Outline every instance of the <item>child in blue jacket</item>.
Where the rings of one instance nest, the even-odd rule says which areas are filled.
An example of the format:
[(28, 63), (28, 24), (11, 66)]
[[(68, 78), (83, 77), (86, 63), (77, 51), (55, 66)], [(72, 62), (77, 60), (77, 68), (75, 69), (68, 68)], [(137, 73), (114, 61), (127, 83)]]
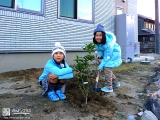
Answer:
[(64, 94), (65, 84), (67, 79), (69, 79), (73, 78), (73, 74), (72, 69), (64, 60), (66, 56), (66, 52), (63, 46), (58, 42), (57, 43), (56, 41), (55, 46), (52, 51), (52, 58), (46, 62), (43, 72), (39, 78), (40, 85), (41, 85), (43, 90), (44, 90), (43, 94), (47, 95), (47, 96), (51, 101), (55, 101), (62, 100), (66, 98), (66, 95)]
[(96, 49), (99, 53), (98, 56), (98, 60), (100, 64), (99, 63), (98, 69), (99, 71), (104, 70), (105, 76), (105, 87), (101, 88), (102, 91), (107, 92), (113, 92), (113, 87), (119, 87), (120, 85), (120, 81), (119, 83), (115, 75), (113, 74), (112, 69), (113, 68), (115, 68), (121, 65), (122, 61), (121, 56), (121, 50), (120, 46), (116, 43), (116, 38), (114, 34), (109, 32), (105, 32), (105, 31), (104, 27), (100, 24), (99, 23), (97, 27), (94, 31), (93, 43), (96, 44)]

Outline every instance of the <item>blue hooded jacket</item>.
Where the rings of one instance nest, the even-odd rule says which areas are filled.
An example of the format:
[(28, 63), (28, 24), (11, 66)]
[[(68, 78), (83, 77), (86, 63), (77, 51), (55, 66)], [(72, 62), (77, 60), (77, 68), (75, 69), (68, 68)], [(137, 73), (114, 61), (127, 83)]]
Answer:
[[(106, 44), (102, 45), (104, 44), (97, 44), (96, 46), (96, 50), (99, 51), (98, 57), (103, 57), (103, 59), (101, 61), (100, 65), (97, 67), (101, 70), (103, 70), (104, 67), (111, 68), (115, 68), (121, 65), (122, 63), (121, 54), (121, 50), (120, 46), (116, 43), (116, 38), (114, 34), (109, 32), (105, 32), (106, 34)], [(97, 30), (100, 31), (102, 30)]]
[(39, 82), (43, 80), (45, 78), (51, 73), (59, 77), (57, 78), (60, 79), (68, 79), (73, 78), (73, 74), (71, 66), (70, 68), (69, 66), (65, 61), (65, 64), (66, 68), (62, 68), (64, 67), (64, 64), (60, 63), (60, 65), (57, 65), (55, 61), (52, 59), (50, 59), (50, 61), (49, 59), (45, 65), (43, 72), (39, 78), (38, 82), (39, 80)]

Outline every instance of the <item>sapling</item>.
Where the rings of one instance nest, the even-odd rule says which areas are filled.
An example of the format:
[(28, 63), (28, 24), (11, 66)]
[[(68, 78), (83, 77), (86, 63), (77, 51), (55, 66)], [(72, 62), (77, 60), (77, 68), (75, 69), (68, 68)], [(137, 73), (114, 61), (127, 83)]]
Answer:
[(82, 49), (88, 52), (87, 53), (84, 57), (76, 55), (76, 59), (74, 60), (76, 63), (74, 67), (75, 77), (74, 79), (76, 84), (77, 85), (79, 90), (84, 97), (85, 99), (85, 105), (87, 105), (88, 99), (90, 95), (93, 90), (92, 91), (93, 87), (92, 86), (94, 81), (92, 75), (93, 77), (93, 73), (91, 72), (90, 65), (91, 65), (90, 62), (94, 60), (95, 60), (95, 56), (91, 53), (94, 52), (95, 45), (92, 43), (88, 43), (90, 44), (85, 44), (85, 47)]

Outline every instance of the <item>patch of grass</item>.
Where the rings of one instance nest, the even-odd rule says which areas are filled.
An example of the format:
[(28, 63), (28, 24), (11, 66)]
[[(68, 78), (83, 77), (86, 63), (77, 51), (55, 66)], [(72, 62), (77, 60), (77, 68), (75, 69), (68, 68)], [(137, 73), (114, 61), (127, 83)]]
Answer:
[(149, 65), (145, 66), (147, 65), (143, 65), (139, 63), (122, 63), (122, 65), (118, 67), (113, 69), (114, 72), (118, 72), (129, 71), (133, 70), (137, 68), (142, 69), (150, 68), (152, 66)]
[(122, 65), (118, 67), (113, 69), (113, 71), (118, 72), (125, 71), (132, 70), (137, 67), (133, 64), (122, 64)]
[(116, 111), (117, 116), (121, 118), (122, 119), (127, 117), (122, 113), (118, 112), (117, 113)]
[(43, 102), (39, 101), (38, 104), (38, 106), (44, 106), (45, 104)]

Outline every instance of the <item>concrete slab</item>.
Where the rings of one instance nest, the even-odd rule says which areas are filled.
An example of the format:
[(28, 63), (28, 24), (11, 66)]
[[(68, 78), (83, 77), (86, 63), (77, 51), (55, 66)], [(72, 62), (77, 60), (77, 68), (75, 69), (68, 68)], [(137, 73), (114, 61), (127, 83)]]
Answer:
[(138, 57), (134, 57), (133, 61), (132, 61), (129, 59), (123, 59), (123, 62), (128, 63), (129, 62), (135, 62), (148, 61), (153, 61), (154, 59), (154, 57), (150, 56), (136, 56)]

